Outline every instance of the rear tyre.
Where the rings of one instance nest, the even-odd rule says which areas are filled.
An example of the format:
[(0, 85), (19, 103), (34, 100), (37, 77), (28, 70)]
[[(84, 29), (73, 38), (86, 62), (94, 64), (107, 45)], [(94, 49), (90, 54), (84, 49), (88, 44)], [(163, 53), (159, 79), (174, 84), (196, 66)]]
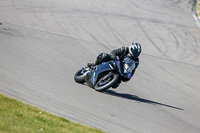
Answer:
[(105, 77), (100, 78), (96, 84), (94, 88), (95, 90), (100, 92), (104, 91), (113, 86), (118, 82), (119, 78), (118, 74), (114, 74), (108, 78), (104, 80), (102, 79)]
[(85, 81), (84, 75), (80, 72), (82, 72), (82, 69), (81, 69), (75, 73), (74, 80), (78, 83), (79, 83), (83, 84)]

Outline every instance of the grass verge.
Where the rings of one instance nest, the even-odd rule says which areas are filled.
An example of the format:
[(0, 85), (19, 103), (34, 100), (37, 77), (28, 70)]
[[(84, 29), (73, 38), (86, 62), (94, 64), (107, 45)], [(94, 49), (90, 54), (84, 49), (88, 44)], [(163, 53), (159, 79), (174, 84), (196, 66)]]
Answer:
[(103, 133), (103, 131), (102, 131), (85, 126), (83, 126), (79, 124), (71, 122), (70, 121), (66, 119), (61, 117), (55, 116), (38, 108), (29, 105), (17, 100), (8, 97), (1, 94), (0, 95), (0, 133)]
[(197, 2), (196, 10), (199, 20), (200, 18), (200, 1)]

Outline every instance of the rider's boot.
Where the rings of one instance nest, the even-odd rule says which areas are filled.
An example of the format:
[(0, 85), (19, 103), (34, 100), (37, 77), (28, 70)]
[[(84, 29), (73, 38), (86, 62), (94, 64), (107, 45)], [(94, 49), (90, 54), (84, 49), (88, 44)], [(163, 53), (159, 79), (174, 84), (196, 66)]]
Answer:
[(90, 68), (96, 65), (94, 64), (96, 63), (87, 63), (87, 66)]

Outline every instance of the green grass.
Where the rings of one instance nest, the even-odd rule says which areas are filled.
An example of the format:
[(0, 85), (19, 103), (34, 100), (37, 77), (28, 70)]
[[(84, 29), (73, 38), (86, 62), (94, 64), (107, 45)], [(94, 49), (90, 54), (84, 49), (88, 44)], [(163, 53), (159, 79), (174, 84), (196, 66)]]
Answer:
[(17, 100), (10, 98), (7, 97), (1, 94), (0, 95), (0, 133), (103, 133), (103, 131), (102, 131), (85, 126), (83, 126), (79, 124), (71, 122), (70, 121), (66, 119), (61, 117), (55, 116), (38, 108), (29, 105)]
[(200, 1), (198, 1), (196, 9), (197, 10), (197, 14), (200, 20)]

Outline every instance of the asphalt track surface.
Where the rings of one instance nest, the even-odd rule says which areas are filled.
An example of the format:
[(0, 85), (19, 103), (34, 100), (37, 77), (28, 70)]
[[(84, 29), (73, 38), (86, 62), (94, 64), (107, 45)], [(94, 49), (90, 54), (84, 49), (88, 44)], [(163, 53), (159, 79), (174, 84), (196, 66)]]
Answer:
[[(0, 0), (0, 92), (7, 95), (21, 100), (25, 102), (39, 107), (55, 114), (80, 123), (109, 132), (118, 133), (200, 133), (200, 40), (200, 30), (195, 21), (192, 14), (192, 10), (193, 0), (145, 0), (141, 1), (127, 0), (81, 0), (77, 1), (61, 0)], [(117, 89), (111, 89), (104, 93), (100, 93), (93, 90), (87, 86), (75, 83), (73, 78), (76, 71), (87, 64), (87, 62), (94, 62), (98, 54), (102, 52), (109, 52), (114, 49), (124, 46), (128, 46), (132, 41), (141, 42), (143, 50), (140, 59), (140, 64), (134, 76), (130, 82), (121, 84)]]

